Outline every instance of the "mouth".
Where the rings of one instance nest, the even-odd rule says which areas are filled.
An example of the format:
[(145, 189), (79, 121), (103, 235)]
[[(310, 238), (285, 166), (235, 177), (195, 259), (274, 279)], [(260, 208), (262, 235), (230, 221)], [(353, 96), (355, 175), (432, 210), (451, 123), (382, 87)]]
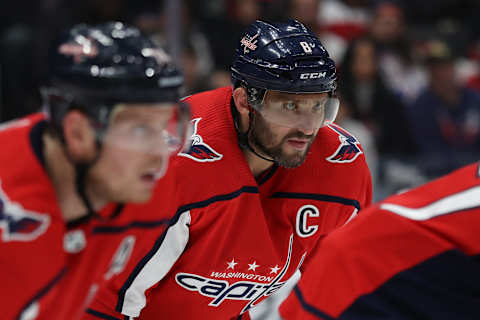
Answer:
[(308, 145), (310, 141), (309, 139), (289, 139), (288, 138), (287, 143), (295, 149), (298, 150), (304, 150)]
[(150, 170), (141, 175), (141, 181), (150, 186), (152, 186), (160, 179), (162, 175), (161, 170), (157, 169), (159, 170)]

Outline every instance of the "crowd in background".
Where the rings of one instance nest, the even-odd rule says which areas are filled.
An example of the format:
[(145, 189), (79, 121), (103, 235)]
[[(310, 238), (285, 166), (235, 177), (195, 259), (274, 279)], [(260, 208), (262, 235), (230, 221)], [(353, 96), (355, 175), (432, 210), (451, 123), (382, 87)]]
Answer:
[[(230, 85), (230, 66), (238, 40), (245, 27), (256, 19), (278, 21), (295, 18), (306, 24), (318, 35), (338, 66), (341, 108), (336, 122), (348, 129), (362, 142), (374, 180), (374, 200), (379, 200), (394, 192), (420, 184), (426, 180), (449, 172), (463, 165), (480, 159), (480, 0), (382, 0), (213, 0), (203, 1), (183, 0), (181, 17), (182, 43), (181, 57), (177, 57), (185, 73), (187, 94), (222, 86)], [(98, 23), (110, 20), (119, 20), (134, 24), (161, 43), (166, 43), (166, 28), (169, 17), (163, 0), (43, 0), (39, 1), (18, 0), (0, 2), (0, 121), (6, 121), (41, 109), (39, 86), (43, 84), (47, 76), (46, 58), (50, 41), (57, 30), (79, 22)]]

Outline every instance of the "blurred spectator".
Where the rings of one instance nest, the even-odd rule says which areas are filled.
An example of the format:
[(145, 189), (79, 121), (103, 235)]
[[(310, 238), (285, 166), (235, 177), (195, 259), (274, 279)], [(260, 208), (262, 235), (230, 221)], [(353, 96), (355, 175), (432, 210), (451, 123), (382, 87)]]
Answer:
[(469, 57), (470, 55), (470, 59), (474, 64), (474, 68), (469, 68), (471, 69), (469, 70), (474, 69), (474, 73), (470, 75), (470, 77), (466, 79), (467, 85), (469, 87), (479, 92), (480, 92), (480, 39), (477, 40), (477, 41), (473, 43), (471, 47)]
[(211, 89), (223, 87), (232, 85), (231, 84), (231, 72), (225, 70), (219, 69), (218, 69), (214, 71), (213, 72), (209, 78), (209, 88)]
[(348, 41), (349, 41), (363, 34), (366, 30), (371, 17), (368, 5), (372, 1), (368, 0), (321, 0), (318, 12), (318, 17), (323, 29), (334, 33)]
[(185, 82), (184, 81), (185, 90), (185, 94), (190, 95), (202, 91), (208, 90), (210, 89), (208, 81), (208, 77), (210, 76), (210, 72), (203, 72), (206, 71), (201, 69), (205, 66), (201, 57), (195, 49), (191, 42), (185, 41), (183, 48), (181, 64), (183, 70)]
[(459, 21), (461, 21), (469, 26), (469, 29), (473, 29), (474, 25), (479, 26), (478, 16), (478, 12), (474, 12), (480, 8), (480, 4), (478, 0), (424, 0), (420, 1), (405, 0), (401, 1), (409, 8), (405, 12), (411, 25), (432, 25), (438, 22), (438, 21), (447, 17)]
[(404, 17), (404, 13), (402, 7), (393, 1), (382, 1), (375, 7), (374, 16), (369, 29), (369, 33), (376, 44), (379, 57), (379, 67), (389, 88), (403, 99), (405, 103), (409, 103), (415, 99), (420, 91), (425, 87), (427, 81), (425, 73), (416, 63), (413, 58), (412, 43), (408, 37)]
[(371, 0), (318, 0), (319, 4), (317, 12), (319, 28), (318, 32), (323, 44), (327, 47), (332, 57), (337, 63), (341, 62), (350, 41), (366, 32), (369, 23), (371, 14), (368, 4)]
[(185, 46), (196, 59), (195, 70), (197, 80), (198, 79), (205, 79), (210, 75), (214, 68), (214, 59), (210, 45), (207, 37), (196, 20), (194, 20), (192, 10), (189, 6), (182, 5), (182, 23), (183, 39), (186, 44)]
[(379, 194), (377, 191), (378, 187), (377, 183), (378, 171), (378, 152), (375, 138), (370, 129), (362, 122), (352, 117), (352, 110), (351, 103), (348, 98), (340, 93), (340, 101), (341, 103), (335, 122), (346, 129), (358, 139), (362, 145), (368, 166), (372, 175), (374, 202), (380, 199), (375, 199), (375, 196)]
[[(181, 30), (182, 50), (180, 63), (185, 75), (185, 82), (186, 94), (190, 94), (208, 89), (205, 81), (210, 75), (214, 67), (214, 63), (211, 49), (207, 38), (197, 21), (193, 17), (192, 7), (182, 3), (181, 8), (181, 22), (180, 20)], [(142, 13), (135, 18), (135, 24), (143, 31), (151, 36), (161, 46), (169, 48), (167, 41), (167, 23), (170, 18), (167, 13), (164, 6), (151, 11)]]
[(319, 0), (289, 0), (289, 8), (288, 12), (291, 18), (299, 20), (309, 28), (314, 31), (318, 28), (318, 20)]
[(400, 100), (387, 88), (379, 71), (378, 60), (374, 42), (369, 38), (360, 38), (353, 42), (346, 54), (341, 70), (339, 84), (344, 97), (349, 103), (352, 117), (364, 123), (373, 133), (380, 156), (392, 155), (399, 156), (412, 156), (416, 150), (407, 120), (406, 111)]
[(429, 177), (435, 177), (471, 162), (477, 161), (480, 156), (480, 94), (458, 83), (455, 73), (455, 57), (445, 41), (434, 40), (428, 43), (426, 61), (429, 73), (429, 86), (423, 91), (415, 102), (409, 109), (409, 118), (414, 130), (416, 140), (420, 148), (421, 160), (418, 164)]

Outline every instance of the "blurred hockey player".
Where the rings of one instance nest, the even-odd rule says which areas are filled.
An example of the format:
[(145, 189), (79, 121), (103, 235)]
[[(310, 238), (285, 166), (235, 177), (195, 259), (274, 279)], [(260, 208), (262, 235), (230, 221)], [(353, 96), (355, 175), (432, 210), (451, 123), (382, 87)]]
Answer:
[(279, 310), (284, 320), (335, 319), (478, 319), (480, 315), (479, 305), (480, 293), (480, 232), (480, 166), (475, 163), (403, 194), (393, 196), (361, 212), (359, 217), (343, 228), (328, 235), (316, 249), (314, 261)]
[(292, 20), (287, 23), (271, 23), (257, 21), (250, 25), (239, 42), (232, 68), (233, 87), (226, 87), (193, 95), (186, 100), (192, 108), (193, 132), (190, 149), (173, 158), (169, 172), (176, 178), (160, 182), (158, 190), (177, 190), (169, 198), (157, 202), (159, 207), (172, 213), (169, 228), (155, 238), (138, 237), (134, 254), (124, 272), (117, 274), (98, 292), (84, 319), (210, 319), (249, 318), (248, 310), (273, 293), (300, 268), (308, 268), (310, 252), (324, 235), (344, 225), (371, 201), (371, 178), (360, 143), (351, 134), (333, 123), (338, 107), (336, 95), (336, 68), (322, 44), (302, 23)]
[[(170, 63), (167, 55), (136, 29), (116, 21), (97, 26), (77, 25), (62, 34), (52, 47), (49, 57), (50, 75), (49, 85), (42, 90), (46, 114), (38, 113), (1, 125), (0, 142), (3, 150), (0, 154), (0, 265), (2, 271), (0, 298), (1, 319), (74, 319), (75, 315), (57, 316), (59, 309), (67, 307), (65, 297), (76, 295), (78, 305), (87, 297), (76, 292), (72, 287), (60, 285), (82, 261), (68, 256), (82, 251), (87, 246), (89, 237), (88, 221), (113, 219), (123, 203), (143, 203), (149, 200), (157, 180), (165, 173), (170, 153), (177, 153), (183, 146), (190, 120), (188, 107), (178, 102), (183, 79), (177, 68)], [(88, 289), (88, 279), (81, 279)], [(74, 233), (69, 228), (78, 228)]]

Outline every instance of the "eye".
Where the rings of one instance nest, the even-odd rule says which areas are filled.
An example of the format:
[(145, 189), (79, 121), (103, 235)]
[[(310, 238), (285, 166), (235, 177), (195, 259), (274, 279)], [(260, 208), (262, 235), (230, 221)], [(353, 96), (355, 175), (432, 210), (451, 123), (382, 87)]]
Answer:
[(289, 101), (283, 104), (283, 108), (289, 111), (293, 111), (297, 108), (295, 103), (291, 101)]
[(151, 129), (144, 125), (135, 125), (132, 130), (132, 134), (137, 137), (144, 137), (148, 135), (150, 133)]
[(317, 102), (312, 108), (312, 110), (316, 112), (321, 111), (323, 107), (323, 103), (319, 102)]

